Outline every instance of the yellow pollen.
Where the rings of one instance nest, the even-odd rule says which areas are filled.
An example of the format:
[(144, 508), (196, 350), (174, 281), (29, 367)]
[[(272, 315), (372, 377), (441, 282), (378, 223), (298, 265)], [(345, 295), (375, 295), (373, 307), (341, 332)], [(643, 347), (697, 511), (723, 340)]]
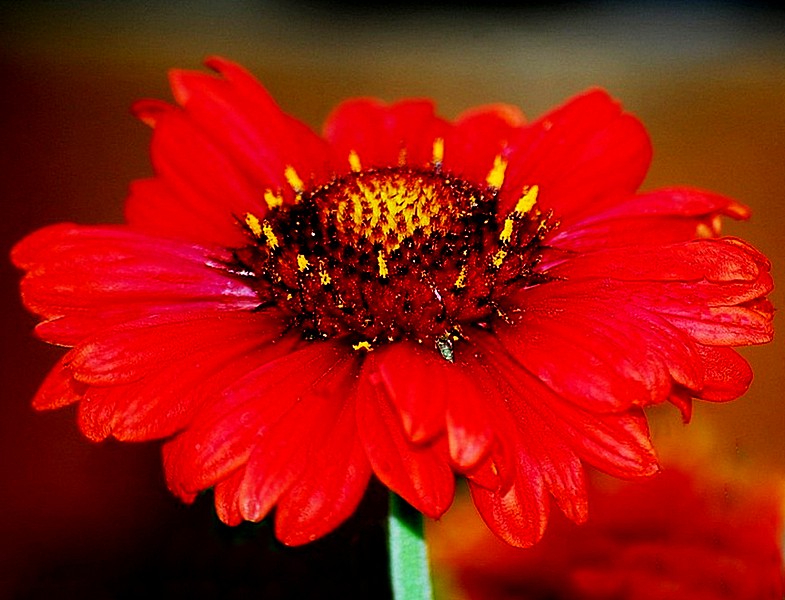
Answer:
[(326, 272), (325, 271), (321, 271), (319, 272), (320, 278), (320, 283), (325, 286), (330, 284), (331, 283), (331, 279), (330, 275)]
[(260, 237), (262, 233), (262, 228), (259, 220), (256, 216), (251, 213), (246, 213), (245, 218), (245, 222), (255, 237)]
[(500, 189), (503, 183), (505, 173), (507, 166), (507, 160), (500, 155), (496, 155), (493, 166), (486, 178), (486, 181), (489, 186), (495, 189)]
[(462, 266), (459, 274), (455, 281), (454, 286), (459, 289), (465, 287), (466, 283), (467, 271), (466, 265)]
[(286, 180), (295, 192), (299, 193), (303, 191), (304, 187), (303, 181), (301, 179), (298, 175), (296, 171), (291, 165), (287, 165), (284, 172)]
[(384, 259), (383, 251), (379, 250), (377, 258), (378, 263), (379, 275), (382, 278), (387, 278), (389, 274), (385, 258)]
[(281, 206), (283, 202), (283, 197), (279, 194), (274, 193), (273, 191), (268, 189), (264, 193), (264, 199), (267, 205), (270, 210), (277, 208)]
[(297, 260), (298, 270), (301, 272), (305, 271), (309, 266), (309, 262), (306, 257), (301, 254), (297, 254)]
[(372, 349), (370, 342), (366, 341), (362, 341), (357, 343), (352, 346), (354, 350), (360, 350), (371, 351)]
[(272, 249), (276, 249), (279, 245), (278, 240), (269, 222), (265, 221), (262, 226), (262, 231), (267, 239), (267, 245)]
[(350, 167), (353, 172), (361, 172), (362, 168), (361, 162), (359, 156), (356, 151), (352, 150), (349, 154), (348, 159)]
[(444, 154), (444, 138), (436, 138), (433, 143), (432, 156), (432, 163), (435, 165), (439, 165), (443, 162)]
[(503, 261), (507, 254), (506, 250), (500, 250), (493, 256), (492, 262), (494, 267), (498, 268), (502, 265)]
[(517, 214), (525, 214), (531, 210), (537, 201), (539, 188), (536, 184), (530, 187), (524, 188), (524, 193), (518, 201), (514, 209)]

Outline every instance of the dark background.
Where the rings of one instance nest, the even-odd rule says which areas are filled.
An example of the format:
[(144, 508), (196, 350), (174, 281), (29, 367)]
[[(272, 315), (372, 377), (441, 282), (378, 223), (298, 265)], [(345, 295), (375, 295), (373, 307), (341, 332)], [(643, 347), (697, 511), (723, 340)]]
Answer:
[[(675, 184), (702, 186), (737, 198), (754, 208), (751, 223), (729, 225), (727, 231), (750, 240), (773, 259), (775, 278), (781, 276), (785, 244), (785, 36), (783, 13), (761, 2), (643, 3), (577, 2), (372, 4), (357, 2), (136, 2), (38, 2), (0, 9), (0, 207), (0, 257), (25, 234), (45, 224), (66, 220), (88, 223), (120, 222), (128, 181), (149, 175), (149, 130), (130, 116), (128, 106), (139, 97), (170, 98), (165, 73), (171, 67), (198, 68), (204, 56), (216, 53), (243, 63), (265, 83), (284, 108), (317, 128), (334, 104), (349, 95), (376, 95), (388, 100), (410, 96), (433, 96), (448, 118), (474, 104), (501, 101), (517, 104), (533, 117), (591, 85), (605, 86), (649, 126), (656, 154), (646, 188)], [(389, 594), (384, 551), (384, 493), (374, 489), (358, 514), (347, 526), (317, 544), (286, 550), (272, 540), (266, 524), (229, 529), (216, 522), (208, 494), (191, 506), (182, 505), (165, 490), (157, 444), (89, 443), (78, 433), (71, 409), (37, 414), (28, 406), (35, 389), (61, 352), (32, 338), (33, 318), (22, 310), (17, 292), (18, 274), (6, 259), (0, 259), (3, 340), (0, 421), (0, 598), (300, 598), (333, 596), (382, 599)], [(701, 405), (686, 431), (673, 410), (652, 411), (654, 437), (698, 440), (718, 455), (780, 473), (785, 469), (785, 351), (781, 338), (768, 346), (743, 350), (755, 368), (756, 380), (746, 397), (728, 405)], [(784, 304), (781, 285), (772, 297), (778, 307)]]

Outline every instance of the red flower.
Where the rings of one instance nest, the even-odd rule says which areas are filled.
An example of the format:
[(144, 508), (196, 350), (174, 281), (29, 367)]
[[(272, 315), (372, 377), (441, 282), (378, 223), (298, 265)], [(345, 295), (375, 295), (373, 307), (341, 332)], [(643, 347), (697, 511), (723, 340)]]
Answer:
[(679, 467), (673, 467), (646, 481), (618, 483), (596, 478), (590, 489), (591, 515), (587, 522), (578, 526), (556, 515), (541, 542), (535, 548), (515, 549), (475, 528), (465, 514), (465, 505), (456, 506), (448, 521), (431, 530), (433, 558), (454, 577), (455, 596), (473, 600), (661, 600), (782, 600), (785, 587), (780, 539), (783, 529), (782, 481), (725, 481)]
[(347, 101), (329, 117), (322, 138), (279, 109), (263, 87), (237, 65), (216, 58), (207, 62), (221, 77), (175, 70), (170, 79), (179, 107), (151, 100), (136, 104), (136, 115), (153, 127), (152, 158), (157, 176), (133, 183), (125, 225), (92, 227), (61, 224), (34, 233), (15, 248), (12, 259), (27, 272), (21, 287), (26, 306), (43, 318), (36, 331), (45, 341), (72, 347), (44, 384), (33, 404), (44, 409), (79, 402), (78, 425), (90, 439), (144, 440), (167, 437), (163, 458), (170, 488), (185, 501), (213, 487), (217, 512), (226, 523), (263, 519), (274, 507), (277, 536), (287, 544), (301, 544), (331, 531), (354, 511), (372, 474), (427, 516), (440, 517), (453, 500), (455, 473), (467, 477), (477, 507), (490, 528), (511, 544), (530, 545), (543, 534), (550, 495), (571, 519), (585, 519), (586, 501), (581, 460), (622, 477), (646, 476), (658, 470), (641, 407), (670, 400), (688, 416), (691, 399), (726, 400), (743, 394), (751, 379), (749, 367), (729, 346), (768, 342), (772, 337), (769, 264), (758, 251), (738, 239), (717, 238), (720, 216), (747, 217), (746, 207), (714, 194), (680, 187), (636, 194), (650, 161), (650, 144), (642, 125), (602, 91), (589, 91), (528, 125), (512, 106), (479, 107), (450, 122), (435, 115), (431, 102), (411, 99), (388, 105), (365, 99)]

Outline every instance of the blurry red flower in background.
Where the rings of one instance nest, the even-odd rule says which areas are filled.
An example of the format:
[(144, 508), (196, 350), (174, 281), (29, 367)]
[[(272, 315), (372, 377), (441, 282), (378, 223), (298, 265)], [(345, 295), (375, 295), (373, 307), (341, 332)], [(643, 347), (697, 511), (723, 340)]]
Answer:
[(774, 478), (750, 480), (717, 478), (705, 464), (698, 471), (680, 466), (666, 467), (660, 475), (645, 481), (623, 482), (597, 476), (590, 487), (591, 517), (580, 527), (557, 515), (539, 544), (531, 549), (512, 548), (473, 525), (464, 505), (451, 514), (451, 521), (433, 528), (431, 551), (440, 568), (452, 573), (455, 596), (469, 600), (663, 600), (781, 600), (784, 590), (781, 538), (783, 527), (783, 482)]
[(46, 341), (72, 348), (43, 385), (33, 405), (44, 410), (78, 402), (79, 426), (90, 439), (148, 440), (165, 437), (164, 462), (170, 488), (186, 501), (213, 487), (218, 515), (228, 524), (264, 519), (274, 508), (276, 535), (287, 544), (303, 544), (332, 530), (353, 512), (373, 475), (427, 516), (440, 517), (453, 500), (455, 474), (466, 476), (478, 511), (494, 532), (512, 545), (531, 545), (544, 531), (551, 494), (570, 519), (584, 521), (587, 501), (581, 460), (619, 477), (649, 476), (658, 469), (642, 408), (670, 400), (689, 418), (692, 397), (718, 402), (741, 396), (752, 378), (748, 365), (730, 346), (764, 343), (772, 337), (769, 264), (763, 255), (739, 239), (718, 238), (720, 216), (747, 217), (746, 207), (717, 195), (684, 187), (637, 193), (650, 162), (650, 143), (642, 125), (602, 91), (589, 91), (527, 125), (517, 109), (502, 104), (477, 108), (450, 122), (435, 115), (430, 101), (408, 100), (388, 105), (364, 98), (343, 103), (328, 119), (322, 138), (280, 110), (259, 83), (235, 64), (214, 58), (207, 63), (222, 77), (175, 70), (170, 78), (178, 106), (152, 100), (137, 103), (136, 114), (154, 128), (151, 154), (157, 177), (133, 183), (125, 226), (54, 225), (18, 243), (12, 258), (26, 272), (21, 291), (27, 307), (42, 318), (36, 333)]

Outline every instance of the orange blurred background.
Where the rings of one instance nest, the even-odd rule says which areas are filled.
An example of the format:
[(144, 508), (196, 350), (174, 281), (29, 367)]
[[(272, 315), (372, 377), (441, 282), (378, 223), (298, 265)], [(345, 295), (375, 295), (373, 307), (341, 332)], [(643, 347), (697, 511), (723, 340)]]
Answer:
[[(148, 155), (149, 130), (131, 117), (127, 107), (138, 97), (170, 98), (165, 73), (171, 67), (198, 68), (205, 55), (218, 54), (241, 62), (261, 79), (285, 109), (317, 128), (334, 105), (346, 96), (372, 95), (391, 100), (407, 96), (432, 96), (448, 118), (477, 103), (514, 102), (533, 117), (591, 85), (604, 86), (645, 122), (652, 137), (656, 153), (646, 188), (677, 184), (704, 187), (733, 197), (753, 207), (751, 222), (727, 225), (727, 232), (748, 239), (772, 259), (777, 281), (785, 260), (785, 17), (761, 4), (722, 2), (680, 3), (490, 3), (479, 9), (442, 3), (435, 8), (363, 8), (362, 3), (289, 2), (136, 2), (34, 3), (0, 9), (0, 43), (2, 190), (1, 255), (25, 234), (45, 224), (66, 220), (84, 223), (120, 222), (128, 182), (151, 174)], [(170, 496), (163, 481), (158, 445), (92, 444), (80, 436), (70, 409), (36, 415), (28, 404), (36, 388), (61, 352), (32, 338), (34, 319), (23, 310), (18, 298), (18, 274), (6, 259), (2, 260), (3, 401), (0, 405), (0, 598), (323, 597), (333, 591), (380, 599), (388, 595), (383, 536), (374, 495), (354, 521), (322, 544), (284, 551), (271, 542), (265, 526), (229, 531), (216, 523), (208, 497), (187, 508)], [(716, 456), (779, 473), (785, 471), (785, 347), (781, 335), (772, 345), (742, 350), (754, 367), (756, 378), (747, 396), (727, 405), (699, 404), (686, 432), (675, 410), (652, 411), (654, 436), (672, 442), (709, 444)], [(785, 305), (781, 284), (772, 296), (776, 307)]]

